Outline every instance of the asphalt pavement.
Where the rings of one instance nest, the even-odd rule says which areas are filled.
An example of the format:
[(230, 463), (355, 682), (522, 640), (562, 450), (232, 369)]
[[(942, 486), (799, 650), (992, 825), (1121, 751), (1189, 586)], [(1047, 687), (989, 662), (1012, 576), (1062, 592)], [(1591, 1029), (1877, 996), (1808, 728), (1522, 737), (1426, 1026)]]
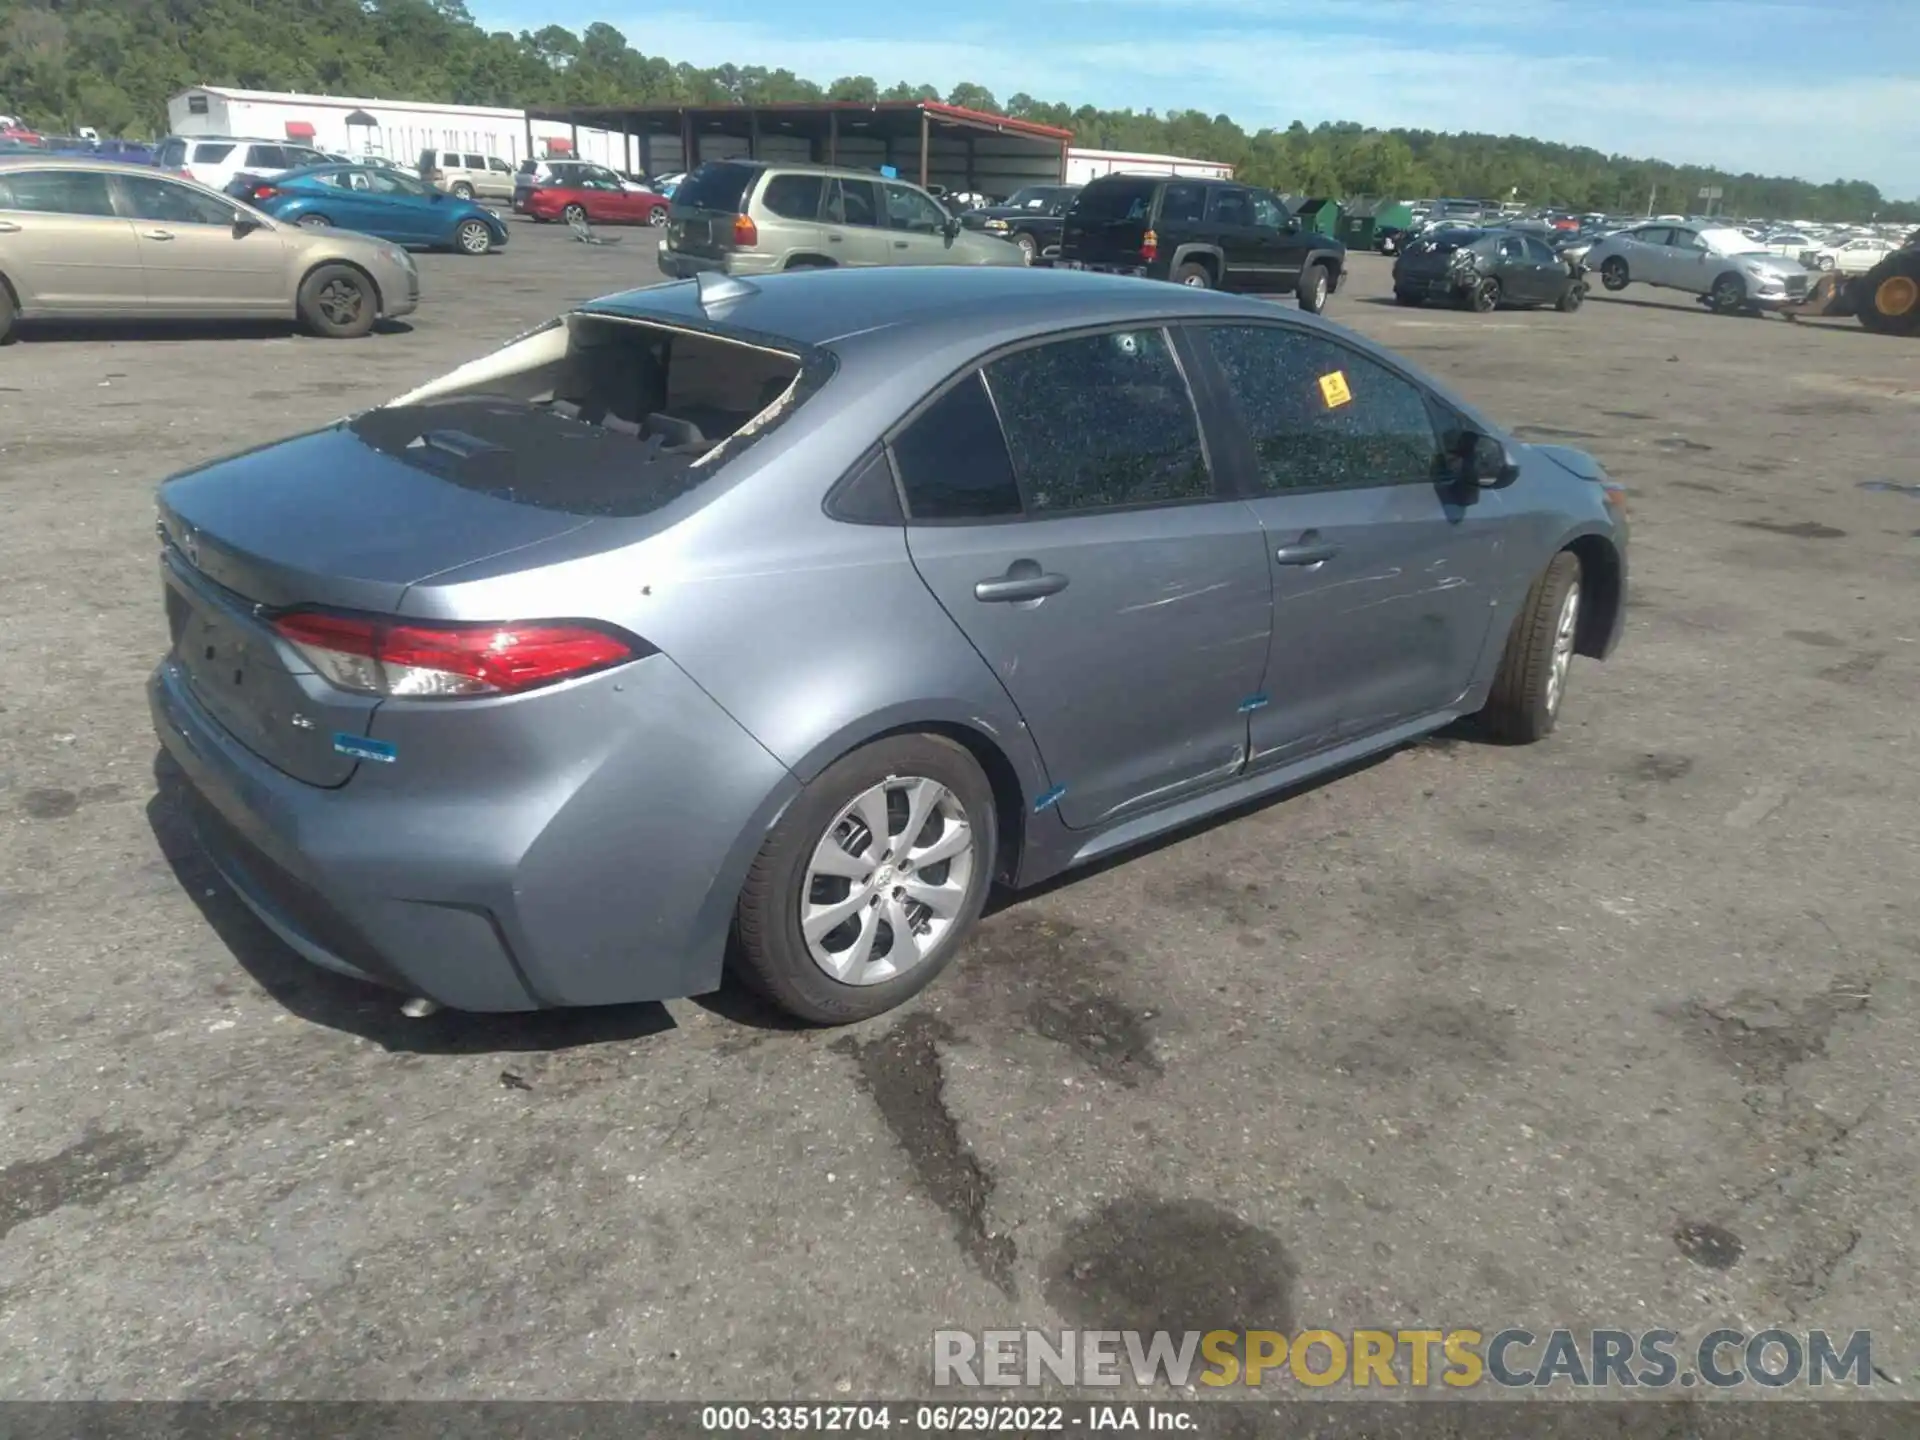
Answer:
[(358, 343), (307, 339), (283, 329), (52, 331), (0, 352), (0, 1395), (17, 1398), (832, 1397), (924, 1395), (935, 1329), (1461, 1326), (1869, 1327), (1886, 1377), (1920, 1384), (1915, 1174), (1920, 1155), (1920, 766), (1920, 347), (1837, 322), (1731, 319), (1639, 286), (1570, 315), (1399, 309), (1382, 260), (1365, 256), (1328, 316), (1386, 342), (1531, 438), (1587, 447), (1630, 486), (1635, 530), (1630, 622), (1615, 660), (1577, 662), (1559, 732), (1524, 750), (1450, 733), (1003, 906), (944, 977), (905, 1011), (841, 1032), (794, 1030), (738, 994), (604, 1012), (406, 1020), (392, 998), (304, 967), (231, 900), (157, 792), (142, 682), (166, 644), (153, 534), (152, 489), (168, 473), (389, 398), (588, 297), (658, 279), (645, 231), (600, 248), (521, 222), (503, 255), (427, 258), (418, 315)]

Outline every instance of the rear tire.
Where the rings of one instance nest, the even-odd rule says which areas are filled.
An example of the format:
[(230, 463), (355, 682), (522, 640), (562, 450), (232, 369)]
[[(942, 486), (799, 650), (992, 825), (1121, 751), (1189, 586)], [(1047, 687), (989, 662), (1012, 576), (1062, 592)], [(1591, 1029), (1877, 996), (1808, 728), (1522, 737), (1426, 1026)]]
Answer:
[(1476, 313), (1490, 313), (1497, 309), (1502, 300), (1502, 288), (1497, 278), (1487, 277), (1476, 282), (1466, 295), (1467, 307)]
[(579, 225), (587, 222), (587, 213), (584, 207), (577, 203), (570, 203), (563, 209), (561, 218), (570, 225)]
[(12, 344), (17, 338), (16, 328), (18, 320), (18, 308), (10, 288), (5, 282), (0, 281), (0, 345)]
[[(799, 1019), (819, 1024), (842, 1024), (882, 1014), (905, 1001), (932, 981), (963, 946), (983, 907), (994, 870), (997, 835), (993, 791), (979, 767), (961, 746), (936, 736), (913, 734), (885, 738), (841, 758), (808, 784), (767, 838), (748, 875), (735, 909), (733, 957), (743, 981)], [(916, 959), (917, 940), (903, 953), (892, 927), (901, 916), (914, 923), (900, 896), (914, 883), (957, 887), (945, 928)], [(912, 870), (882, 877), (877, 891), (867, 889), (875, 877), (921, 851), (964, 832), (968, 849), (925, 869), (943, 876), (938, 884), (901, 879)], [(860, 893), (869, 895), (837, 928), (816, 934), (811, 944), (802, 927), (803, 908), (840, 906)], [(928, 813), (917, 836), (906, 835), (907, 809), (919, 782), (930, 782), (945, 796), (941, 810)], [(851, 808), (878, 789), (889, 833), (883, 838)], [(833, 879), (853, 856), (876, 857), (870, 874)], [(837, 978), (814, 952), (843, 958), (848, 979)], [(858, 983), (862, 957), (884, 977)], [(841, 865), (819, 868), (821, 855), (830, 855)], [(919, 923), (931, 923), (938, 913), (926, 911)]]
[(454, 197), (464, 200), (471, 200), (474, 195), (473, 187), (469, 183), (459, 182), (452, 186), (450, 192)]
[(1627, 263), (1618, 256), (1607, 258), (1601, 267), (1601, 277), (1603, 286), (1610, 291), (1621, 291), (1630, 283), (1630, 278)]
[(1418, 308), (1424, 305), (1424, 296), (1416, 292), (1401, 290), (1396, 290), (1393, 295), (1396, 303), (1403, 306)]
[(1174, 282), (1193, 288), (1211, 288), (1213, 284), (1212, 274), (1205, 265), (1190, 262), (1180, 266), (1173, 275)]
[(472, 256), (483, 256), (490, 252), (494, 243), (490, 228), (482, 221), (475, 219), (463, 222), (456, 231), (455, 246), (460, 253)]
[(646, 222), (649, 227), (657, 228), (664, 226), (667, 222), (670, 210), (665, 206), (657, 206), (649, 209)]
[(298, 295), (298, 311), (301, 319), (315, 334), (329, 338), (357, 338), (368, 333), (378, 317), (379, 305), (376, 290), (370, 278), (362, 272), (346, 264), (327, 264), (319, 267), (302, 282)]
[(1333, 289), (1333, 276), (1327, 264), (1315, 262), (1304, 269), (1298, 282), (1297, 297), (1298, 308), (1310, 314), (1321, 314)]
[(1580, 562), (1574, 554), (1562, 550), (1536, 579), (1513, 622), (1488, 700), (1477, 719), (1488, 736), (1506, 743), (1521, 744), (1537, 742), (1553, 731), (1562, 706), (1582, 604)]

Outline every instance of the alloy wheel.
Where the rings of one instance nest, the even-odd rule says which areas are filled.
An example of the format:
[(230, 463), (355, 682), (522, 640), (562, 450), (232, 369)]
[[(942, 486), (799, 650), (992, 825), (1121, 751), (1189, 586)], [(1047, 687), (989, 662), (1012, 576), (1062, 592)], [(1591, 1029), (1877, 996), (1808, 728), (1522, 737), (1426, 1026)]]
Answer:
[(584, 207), (578, 204), (570, 204), (562, 211), (562, 218), (571, 225), (578, 225), (584, 223), (587, 217)]
[(1561, 607), (1554, 634), (1549, 673), (1547, 679), (1546, 704), (1549, 715), (1557, 715), (1574, 652), (1580, 601), (1580, 587), (1576, 581), (1569, 589)]
[(1316, 312), (1324, 306), (1328, 293), (1328, 284), (1325, 269), (1320, 267), (1315, 267), (1315, 277), (1312, 284), (1312, 307)]
[(361, 286), (352, 280), (344, 277), (338, 277), (328, 281), (321, 289), (316, 298), (316, 304), (328, 321), (339, 326), (350, 326), (358, 320), (365, 302), (365, 297)]
[(298, 224), (302, 228), (319, 230), (331, 227), (332, 222), (324, 216), (318, 215), (306, 215), (299, 218)]
[(815, 846), (807, 864), (799, 899), (799, 925), (811, 958), (828, 976), (847, 985), (866, 986), (886, 982), (926, 962), (946, 941), (965, 904), (971, 884), (976, 853), (973, 826), (959, 797), (943, 783), (918, 776), (892, 776), (860, 793), (841, 809)]
[(491, 248), (491, 235), (484, 224), (476, 220), (463, 223), (458, 232), (459, 247), (467, 254), (478, 255), (486, 253)]

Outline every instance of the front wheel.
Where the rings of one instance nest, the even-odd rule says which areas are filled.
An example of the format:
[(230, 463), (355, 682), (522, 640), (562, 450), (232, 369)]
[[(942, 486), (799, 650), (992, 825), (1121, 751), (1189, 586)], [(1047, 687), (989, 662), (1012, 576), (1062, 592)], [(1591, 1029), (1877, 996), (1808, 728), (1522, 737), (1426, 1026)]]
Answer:
[(746, 982), (790, 1013), (813, 1023), (840, 1024), (880, 1015), (920, 991), (950, 962), (981, 914), (994, 868), (996, 839), (994, 795), (980, 768), (962, 747), (938, 736), (892, 736), (845, 756), (812, 780), (767, 838), (742, 889), (734, 918), (735, 960)]
[(1021, 253), (1023, 264), (1032, 265), (1037, 256), (1037, 244), (1032, 235), (1025, 233), (1016, 235), (1014, 242)]
[(4, 282), (0, 282), (0, 345), (5, 345), (16, 339), (15, 329), (18, 318), (18, 308), (14, 301), (11, 290)]
[(300, 217), (297, 223), (302, 228), (316, 230), (331, 228), (333, 223), (328, 217), (318, 214), (308, 214)]
[(1610, 291), (1624, 290), (1629, 282), (1629, 271), (1625, 261), (1616, 256), (1607, 259), (1601, 267), (1601, 277), (1604, 287)]
[(1835, 269), (1836, 261), (1832, 256), (1823, 255), (1817, 258), (1817, 267), (1824, 272), (1829, 272)]
[(331, 338), (355, 338), (369, 333), (378, 316), (378, 300), (372, 282), (364, 273), (344, 264), (322, 265), (303, 281), (298, 294), (298, 311), (301, 319), (315, 334)]
[(1746, 309), (1748, 305), (1746, 286), (1739, 276), (1730, 272), (1721, 275), (1714, 281), (1709, 293), (1710, 306), (1719, 314), (1736, 314)]
[(1580, 309), (1586, 296), (1587, 286), (1583, 281), (1576, 281), (1570, 285), (1557, 302), (1557, 309), (1564, 313), (1572, 313)]
[(1189, 263), (1181, 265), (1172, 278), (1179, 284), (1193, 288), (1210, 288), (1212, 284), (1211, 274), (1205, 266), (1195, 263)]
[(1303, 271), (1298, 284), (1297, 299), (1298, 308), (1308, 313), (1318, 314), (1323, 311), (1333, 287), (1331, 271), (1324, 263), (1314, 263)]
[(667, 206), (654, 206), (647, 211), (646, 224), (650, 227), (658, 228), (663, 226), (667, 223), (669, 211)]
[(467, 220), (460, 225), (456, 233), (456, 246), (461, 253), (473, 256), (485, 255), (493, 248), (493, 239), (490, 228), (480, 220)]
[(1514, 620), (1489, 697), (1477, 719), (1493, 738), (1510, 743), (1533, 743), (1553, 731), (1563, 700), (1578, 632), (1582, 599), (1580, 560), (1569, 551), (1561, 551), (1535, 581)]
[(1424, 303), (1424, 296), (1417, 292), (1405, 290), (1397, 290), (1393, 293), (1396, 304), (1408, 307), (1421, 307)]
[(579, 226), (585, 224), (587, 220), (587, 213), (584, 207), (577, 203), (570, 203), (563, 208), (562, 219), (571, 226)]
[(1469, 308), (1476, 313), (1490, 313), (1497, 309), (1502, 299), (1502, 289), (1499, 281), (1492, 277), (1487, 277), (1474, 284), (1467, 294), (1467, 303)]

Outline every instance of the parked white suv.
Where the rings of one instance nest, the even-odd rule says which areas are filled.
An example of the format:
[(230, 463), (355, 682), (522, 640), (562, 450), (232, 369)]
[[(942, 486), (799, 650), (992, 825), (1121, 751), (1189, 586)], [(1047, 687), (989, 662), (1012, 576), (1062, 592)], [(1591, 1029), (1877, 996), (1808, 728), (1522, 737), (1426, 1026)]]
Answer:
[(1584, 257), (1587, 270), (1597, 271), (1606, 290), (1619, 291), (1636, 282), (1693, 293), (1708, 301), (1714, 309), (1726, 313), (1774, 309), (1806, 298), (1811, 278), (1802, 264), (1757, 249), (1754, 242), (1737, 229), (1654, 223), (1634, 227), (1597, 241)]
[(266, 177), (307, 166), (327, 163), (328, 157), (319, 150), (282, 141), (257, 140), (240, 137), (171, 137), (163, 141), (154, 155), (156, 166), (180, 172), (208, 188), (222, 191), (237, 174), (245, 173)]
[(514, 191), (514, 170), (507, 161), (480, 153), (429, 149), (422, 152), (418, 164), (418, 173), (425, 182), (463, 199), (511, 201)]

